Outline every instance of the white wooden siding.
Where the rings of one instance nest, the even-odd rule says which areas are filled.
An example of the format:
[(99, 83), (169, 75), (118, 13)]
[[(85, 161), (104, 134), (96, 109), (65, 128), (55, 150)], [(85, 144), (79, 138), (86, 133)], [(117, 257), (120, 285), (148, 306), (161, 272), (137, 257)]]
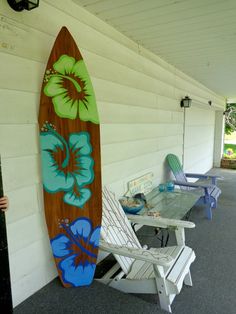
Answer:
[[(48, 237), (43, 213), (37, 117), (42, 78), (51, 48), (57, 34), (63, 25), (67, 26), (80, 47), (92, 79), (97, 100), (101, 123), (102, 163), (102, 174), (103, 184), (111, 184), (119, 194), (125, 193), (127, 181), (150, 171), (154, 173), (154, 180), (156, 184), (167, 179), (167, 173), (164, 160), (166, 155), (171, 152), (183, 156), (183, 135), (184, 115), (179, 103), (181, 98), (187, 94), (200, 102), (204, 102), (208, 99), (214, 99), (215, 108), (223, 108), (223, 99), (152, 54), (84, 10), (70, 0), (41, 0), (39, 8), (30, 12), (17, 13), (10, 9), (6, 1), (1, 2), (0, 25), (0, 65), (1, 69), (0, 84), (0, 152), (2, 159), (5, 192), (10, 196), (10, 209), (7, 215), (7, 221), (14, 306), (18, 304), (50, 281), (57, 275), (49, 247)], [(197, 118), (192, 121), (190, 115), (187, 121), (186, 149), (188, 148), (185, 160), (190, 162), (189, 168), (194, 167), (206, 171), (212, 166), (213, 146), (214, 112), (208, 108), (203, 111), (191, 107), (188, 112)], [(196, 132), (204, 129), (208, 136), (196, 136)], [(205, 114), (210, 118), (203, 121)]]

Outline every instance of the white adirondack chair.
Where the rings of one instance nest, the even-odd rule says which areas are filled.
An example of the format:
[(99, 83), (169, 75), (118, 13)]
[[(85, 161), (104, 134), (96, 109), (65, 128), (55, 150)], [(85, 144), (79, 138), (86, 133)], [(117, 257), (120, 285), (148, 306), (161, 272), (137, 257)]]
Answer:
[[(105, 188), (103, 191), (103, 210), (102, 227), (100, 245), (100, 249), (113, 254), (118, 263), (99, 280), (108, 285), (124, 292), (133, 293), (158, 293), (161, 308), (171, 313), (171, 304), (176, 296), (181, 290), (184, 283), (190, 286), (192, 285), (190, 270), (190, 266), (195, 258), (195, 252), (184, 244), (175, 246), (155, 249), (142, 248), (118, 200), (116, 199), (114, 194)], [(179, 223), (182, 229), (184, 221), (178, 221), (167, 219), (149, 217), (148, 226), (152, 220), (155, 227), (175, 227)], [(113, 276), (119, 269), (118, 275)]]

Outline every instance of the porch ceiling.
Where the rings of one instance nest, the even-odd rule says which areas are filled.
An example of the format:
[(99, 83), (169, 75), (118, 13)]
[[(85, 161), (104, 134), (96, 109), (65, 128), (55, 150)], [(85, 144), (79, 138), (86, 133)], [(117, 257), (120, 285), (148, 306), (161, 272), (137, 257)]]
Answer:
[(236, 0), (230, 0), (133, 0), (73, 0), (73, 1), (114, 27), (122, 33), (195, 79), (222, 96), (231, 97), (236, 97)]

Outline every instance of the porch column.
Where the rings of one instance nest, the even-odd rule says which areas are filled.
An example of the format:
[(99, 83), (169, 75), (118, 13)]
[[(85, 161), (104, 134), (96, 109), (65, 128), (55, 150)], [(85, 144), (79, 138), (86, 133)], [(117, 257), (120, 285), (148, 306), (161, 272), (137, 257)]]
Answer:
[(215, 114), (215, 125), (214, 144), (214, 149), (213, 166), (216, 167), (220, 167), (221, 160), (223, 152), (224, 136), (225, 119), (224, 118), (223, 111), (216, 111)]

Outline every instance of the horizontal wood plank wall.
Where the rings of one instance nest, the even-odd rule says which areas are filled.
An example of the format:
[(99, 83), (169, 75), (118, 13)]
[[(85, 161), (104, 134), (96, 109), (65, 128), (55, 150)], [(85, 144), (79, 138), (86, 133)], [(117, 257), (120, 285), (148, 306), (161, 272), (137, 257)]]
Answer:
[[(61, 27), (66, 25), (77, 42), (90, 72), (97, 99), (101, 122), (102, 162), (103, 184), (109, 184), (120, 194), (125, 193), (127, 180), (151, 171), (154, 172), (154, 179), (156, 184), (166, 179), (167, 174), (164, 161), (167, 153), (172, 152), (182, 156), (183, 152), (183, 128), (184, 116), (179, 104), (181, 98), (187, 94), (198, 101), (205, 102), (211, 98), (214, 108), (223, 108), (224, 102), (222, 98), (152, 54), (84, 10), (70, 0), (41, 0), (39, 8), (30, 12), (17, 13), (10, 9), (6, 1), (1, 1), (0, 26), (0, 64), (1, 68), (0, 85), (0, 151), (2, 158), (5, 191), (9, 196), (11, 205), (7, 217), (10, 258), (14, 305), (18, 304), (54, 278), (56, 273), (52, 258), (44, 219), (39, 158), (37, 119), (40, 89), (46, 63), (54, 40)], [(203, 116), (198, 109), (190, 111), (197, 116), (193, 123), (189, 118), (186, 144), (191, 154), (188, 168), (194, 167), (194, 162), (199, 170), (208, 170), (211, 166), (213, 138), (213, 112), (205, 110)], [(201, 118), (207, 113), (210, 123), (203, 123)], [(202, 122), (208, 134), (207, 138), (202, 127)], [(207, 161), (201, 169), (202, 159)], [(203, 134), (196, 136), (196, 129)], [(195, 138), (191, 141), (191, 134)]]

